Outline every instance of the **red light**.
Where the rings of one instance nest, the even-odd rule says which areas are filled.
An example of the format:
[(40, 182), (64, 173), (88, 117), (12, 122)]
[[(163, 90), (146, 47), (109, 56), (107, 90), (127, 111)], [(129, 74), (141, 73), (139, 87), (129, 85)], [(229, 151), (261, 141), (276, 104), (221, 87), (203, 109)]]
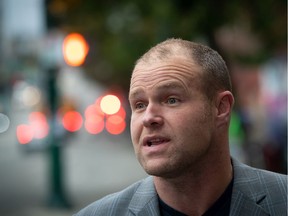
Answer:
[(29, 116), (29, 124), (22, 124), (17, 127), (17, 131), (16, 132), (17, 138), (20, 144), (27, 144), (33, 140), (33, 138), (38, 139), (42, 139), (46, 137), (48, 135), (49, 131), (49, 127), (48, 122), (46, 117), (43, 113), (39, 112), (32, 112)]
[(108, 116), (112, 116), (116, 115), (121, 117), (123, 119), (127, 118), (126, 117), (126, 113), (125, 109), (121, 106), (118, 112), (112, 115), (108, 115)]
[(95, 115), (96, 116), (92, 116), (86, 119), (85, 123), (85, 127), (87, 131), (91, 134), (98, 134), (103, 131), (104, 127), (104, 121), (103, 117)]
[(87, 107), (87, 108), (85, 111), (85, 119), (86, 117), (85, 124), (85, 129), (91, 134), (97, 134), (103, 131), (104, 127), (104, 114), (101, 110), (100, 107), (97, 102), (99, 101), (96, 101), (96, 104), (93, 104)]
[(22, 124), (18, 126), (16, 131), (17, 137), (18, 140), (20, 144), (26, 144), (32, 141), (34, 135), (32, 127), (30, 125)]
[(116, 135), (120, 134), (125, 130), (126, 126), (125, 120), (122, 117), (118, 115), (114, 115), (107, 117), (106, 126), (106, 130), (111, 134)]
[(92, 134), (97, 134), (101, 132), (106, 128), (109, 133), (114, 135), (121, 134), (125, 130), (126, 126), (125, 118), (126, 116), (126, 111), (121, 105), (119, 98), (113, 95), (106, 95), (106, 96), (98, 98), (95, 103), (87, 107), (85, 111), (85, 127), (88, 132)]
[(79, 130), (81, 128), (83, 121), (81, 114), (75, 111), (69, 111), (65, 113), (62, 119), (62, 123), (64, 128), (69, 131), (71, 132), (75, 132)]
[(85, 116), (86, 118), (90, 118), (92, 116), (96, 115), (100, 116), (104, 116), (104, 113), (102, 112), (100, 107), (96, 104), (91, 104), (93, 105), (88, 106), (85, 111)]
[(29, 118), (30, 126), (33, 131), (33, 137), (37, 139), (41, 139), (46, 137), (47, 136), (49, 132), (49, 128), (46, 116), (43, 113), (39, 112), (32, 112), (29, 116)]

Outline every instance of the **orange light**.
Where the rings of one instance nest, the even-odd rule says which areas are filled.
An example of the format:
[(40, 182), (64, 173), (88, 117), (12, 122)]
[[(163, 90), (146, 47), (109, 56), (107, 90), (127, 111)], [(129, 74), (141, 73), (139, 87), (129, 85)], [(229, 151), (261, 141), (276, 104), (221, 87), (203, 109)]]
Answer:
[(62, 123), (64, 128), (69, 131), (71, 132), (75, 132), (79, 130), (81, 128), (83, 121), (81, 114), (75, 111), (67, 111), (69, 112), (65, 113), (62, 119)]
[(68, 65), (77, 67), (78, 66), (82, 65), (84, 62), (89, 50), (89, 47), (85, 39), (81, 34), (76, 33), (72, 33), (67, 36), (66, 36), (64, 40), (62, 49), (64, 58), (65, 61)]
[(124, 120), (121, 116), (117, 115), (112, 115), (107, 118), (106, 125), (106, 130), (111, 134), (116, 135), (120, 134), (125, 130), (126, 126), (126, 124)]
[(101, 100), (100, 104), (101, 110), (105, 113), (109, 115), (114, 114), (118, 112), (121, 106), (121, 103), (118, 97), (114, 95), (105, 95)]
[(22, 124), (18, 126), (17, 125), (16, 135), (17, 133), (17, 138), (20, 144), (27, 144), (32, 141), (34, 135), (32, 127), (30, 125)]

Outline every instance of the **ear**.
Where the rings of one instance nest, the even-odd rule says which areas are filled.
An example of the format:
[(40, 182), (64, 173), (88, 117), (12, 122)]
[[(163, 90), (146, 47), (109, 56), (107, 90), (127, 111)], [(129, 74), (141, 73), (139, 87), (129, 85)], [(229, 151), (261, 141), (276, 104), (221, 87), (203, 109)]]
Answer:
[(217, 108), (216, 118), (217, 126), (219, 127), (223, 125), (229, 125), (230, 117), (234, 103), (234, 98), (231, 92), (229, 91), (226, 91), (218, 93), (216, 100), (216, 110)]

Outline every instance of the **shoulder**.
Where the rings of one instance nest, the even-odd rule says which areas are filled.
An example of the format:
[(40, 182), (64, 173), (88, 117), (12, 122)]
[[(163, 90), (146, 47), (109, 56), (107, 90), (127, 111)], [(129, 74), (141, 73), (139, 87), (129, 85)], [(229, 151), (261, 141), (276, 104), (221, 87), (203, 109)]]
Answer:
[(234, 159), (232, 160), (233, 164), (234, 176), (236, 182), (245, 183), (250, 183), (254, 182), (264, 186), (273, 185), (275, 185), (287, 191), (287, 175), (282, 174), (269, 171), (248, 166)]
[(272, 172), (265, 170), (254, 168), (243, 164), (235, 160), (232, 160), (234, 173), (234, 179), (233, 194), (242, 194), (244, 197), (249, 198), (259, 204), (265, 209), (269, 212), (283, 212), (287, 211), (287, 175)]
[(144, 184), (151, 185), (146, 183), (148, 182), (152, 182), (152, 177), (147, 178), (139, 181), (120, 191), (106, 196), (92, 203), (78, 212), (75, 216), (86, 216), (107, 215), (128, 215), (128, 211), (130, 203), (133, 197), (137, 191), (140, 186), (143, 187)]

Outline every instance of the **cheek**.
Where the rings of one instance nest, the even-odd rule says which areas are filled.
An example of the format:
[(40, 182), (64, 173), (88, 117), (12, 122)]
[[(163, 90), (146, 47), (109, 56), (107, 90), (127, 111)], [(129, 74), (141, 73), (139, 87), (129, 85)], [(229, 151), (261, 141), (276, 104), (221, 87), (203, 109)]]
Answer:
[(211, 114), (206, 110), (202, 109), (200, 110), (196, 110), (192, 112), (186, 112), (186, 115), (179, 115), (176, 117), (177, 121), (176, 120), (177, 124), (176, 128), (181, 135), (180, 136), (194, 142), (198, 139), (204, 138), (208, 136), (213, 131), (211, 131), (213, 127), (213, 122), (211, 118)]
[(138, 119), (136, 118), (132, 115), (131, 117), (130, 128), (130, 132), (133, 144), (134, 146), (135, 144), (135, 143), (139, 141), (141, 130), (141, 125)]

